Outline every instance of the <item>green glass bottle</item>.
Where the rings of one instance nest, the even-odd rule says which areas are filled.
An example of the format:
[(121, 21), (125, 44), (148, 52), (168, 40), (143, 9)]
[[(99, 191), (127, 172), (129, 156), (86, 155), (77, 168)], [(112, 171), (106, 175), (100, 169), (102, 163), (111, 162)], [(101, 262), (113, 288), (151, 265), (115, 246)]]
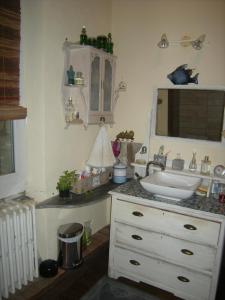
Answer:
[(108, 34), (107, 43), (107, 47), (106, 51), (112, 54), (113, 54), (113, 46), (112, 37), (111, 33)]
[(80, 36), (80, 44), (83, 45), (87, 45), (88, 37), (87, 39), (86, 28), (87, 27), (83, 26), (82, 29)]

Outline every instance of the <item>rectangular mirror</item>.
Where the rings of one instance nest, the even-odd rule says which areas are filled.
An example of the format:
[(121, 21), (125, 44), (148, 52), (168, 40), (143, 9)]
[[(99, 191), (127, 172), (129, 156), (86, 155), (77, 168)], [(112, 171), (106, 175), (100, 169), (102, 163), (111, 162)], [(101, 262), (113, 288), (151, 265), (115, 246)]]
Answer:
[(193, 139), (220, 142), (222, 141), (222, 134), (224, 123), (225, 90), (225, 89), (176, 88), (158, 88), (155, 107), (156, 112), (154, 117), (155, 121), (155, 135), (161, 136)]

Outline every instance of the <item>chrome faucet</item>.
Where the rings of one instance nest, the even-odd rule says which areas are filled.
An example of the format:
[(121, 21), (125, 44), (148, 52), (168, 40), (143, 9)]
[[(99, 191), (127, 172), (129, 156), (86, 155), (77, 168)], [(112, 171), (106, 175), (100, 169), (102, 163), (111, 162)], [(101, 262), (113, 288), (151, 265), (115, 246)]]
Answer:
[(163, 172), (165, 170), (165, 166), (160, 162), (156, 161), (149, 161), (146, 166), (146, 172), (145, 176), (149, 176), (149, 168), (151, 164), (157, 166), (159, 166)]

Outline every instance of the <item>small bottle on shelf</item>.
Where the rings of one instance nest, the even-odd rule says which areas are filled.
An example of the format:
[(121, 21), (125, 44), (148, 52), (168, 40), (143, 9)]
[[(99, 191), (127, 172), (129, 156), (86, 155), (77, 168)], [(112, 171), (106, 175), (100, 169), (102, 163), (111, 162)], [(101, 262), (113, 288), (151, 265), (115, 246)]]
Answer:
[(65, 106), (65, 119), (67, 123), (68, 123), (72, 122), (74, 118), (74, 114), (75, 110), (72, 100), (72, 97), (70, 97), (66, 103)]
[(205, 156), (204, 160), (201, 161), (201, 174), (206, 175), (210, 175), (211, 165), (211, 161), (209, 160), (209, 156)]
[(86, 31), (86, 27), (84, 26), (83, 25), (80, 37), (80, 44), (83, 45), (87, 45), (88, 40)]
[(194, 172), (197, 170), (196, 156), (196, 152), (193, 152), (192, 160), (191, 161), (189, 165), (189, 171)]
[(82, 72), (78, 72), (76, 73), (75, 84), (78, 85), (84, 85), (84, 80)]
[(66, 83), (69, 85), (74, 85), (75, 81), (74, 82), (75, 72), (72, 65), (70, 65), (69, 69), (67, 71), (68, 82)]
[(111, 33), (108, 34), (107, 43), (107, 49), (106, 47), (107, 52), (111, 53), (112, 55), (113, 53), (113, 46), (112, 37)]

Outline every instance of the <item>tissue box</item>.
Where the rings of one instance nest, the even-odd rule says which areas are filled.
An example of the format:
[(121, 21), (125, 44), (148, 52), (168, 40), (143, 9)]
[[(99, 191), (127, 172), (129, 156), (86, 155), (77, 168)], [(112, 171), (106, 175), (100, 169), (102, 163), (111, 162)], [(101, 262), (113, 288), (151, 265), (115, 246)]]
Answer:
[(94, 189), (99, 186), (105, 184), (109, 181), (110, 172), (109, 171), (105, 171), (98, 174), (89, 176), (89, 177), (79, 180), (75, 183), (71, 190), (71, 192), (77, 194), (81, 194)]

